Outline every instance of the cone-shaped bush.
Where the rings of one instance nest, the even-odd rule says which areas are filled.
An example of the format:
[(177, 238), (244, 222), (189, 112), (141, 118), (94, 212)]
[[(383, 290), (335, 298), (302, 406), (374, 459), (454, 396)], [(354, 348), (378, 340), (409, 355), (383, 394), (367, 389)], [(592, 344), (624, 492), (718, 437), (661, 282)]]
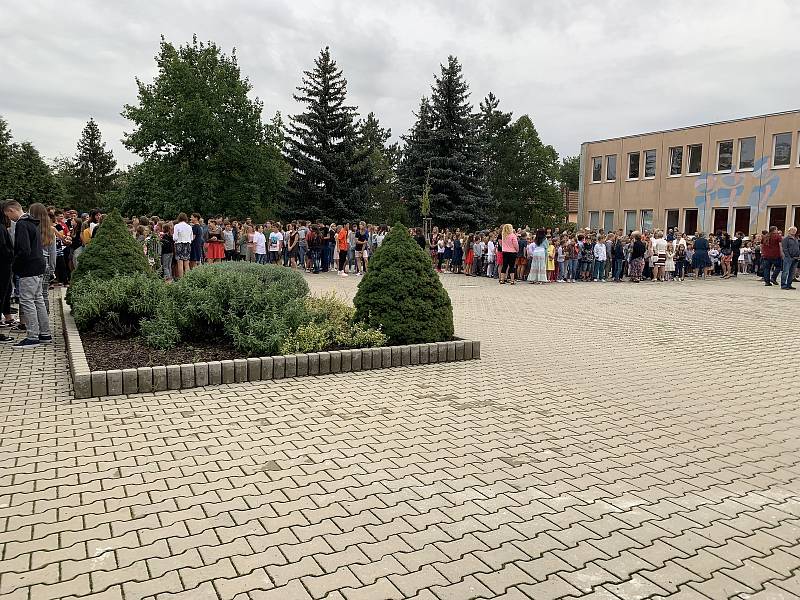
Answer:
[(379, 327), (388, 337), (390, 344), (405, 344), (434, 342), (447, 340), (453, 336), (454, 329), (452, 307), (449, 297), (432, 265), (430, 258), (410, 236), (405, 226), (396, 224), (370, 260), (367, 272), (359, 284), (354, 301), (356, 320), (365, 322), (369, 327)]
[(105, 216), (92, 240), (86, 247), (78, 259), (78, 265), (71, 278), (73, 284), (88, 276), (97, 279), (109, 280), (116, 275), (140, 273), (153, 274), (142, 247), (129, 232), (118, 211), (114, 211)]

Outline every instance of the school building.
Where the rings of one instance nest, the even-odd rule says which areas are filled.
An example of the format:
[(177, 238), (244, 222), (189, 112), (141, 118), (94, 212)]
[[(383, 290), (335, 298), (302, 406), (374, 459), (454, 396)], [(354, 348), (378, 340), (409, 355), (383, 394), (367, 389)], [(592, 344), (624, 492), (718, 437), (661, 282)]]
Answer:
[(784, 112), (585, 143), (581, 145), (578, 220), (579, 227), (609, 230), (624, 229), (626, 233), (636, 229), (675, 228), (686, 233), (726, 231), (733, 233), (740, 231), (748, 235), (774, 225), (784, 231), (792, 225), (800, 227), (800, 110)]

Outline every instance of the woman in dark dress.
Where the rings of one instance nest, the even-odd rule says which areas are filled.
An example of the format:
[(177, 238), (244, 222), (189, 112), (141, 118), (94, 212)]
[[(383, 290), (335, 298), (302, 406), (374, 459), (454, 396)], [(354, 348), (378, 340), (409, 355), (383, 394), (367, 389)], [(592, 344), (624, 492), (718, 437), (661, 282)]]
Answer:
[(202, 226), (200, 224), (200, 215), (194, 212), (191, 217), (191, 226), (193, 234), (193, 239), (190, 248), (190, 268), (193, 268), (201, 263), (203, 259), (203, 253), (205, 241), (205, 238)]
[(722, 277), (726, 279), (730, 278), (731, 274), (732, 254), (732, 241), (730, 235), (725, 231), (721, 236), (719, 243), (722, 272)]
[(631, 248), (631, 253), (628, 273), (631, 279), (631, 282), (638, 283), (640, 282), (644, 269), (645, 263), (645, 254), (647, 246), (642, 240), (642, 234), (638, 231), (634, 231), (632, 234), (634, 241)]
[(703, 232), (699, 232), (693, 244), (694, 252), (692, 259), (692, 266), (694, 267), (697, 279), (708, 275), (707, 270), (713, 266), (709, 256), (709, 244)]

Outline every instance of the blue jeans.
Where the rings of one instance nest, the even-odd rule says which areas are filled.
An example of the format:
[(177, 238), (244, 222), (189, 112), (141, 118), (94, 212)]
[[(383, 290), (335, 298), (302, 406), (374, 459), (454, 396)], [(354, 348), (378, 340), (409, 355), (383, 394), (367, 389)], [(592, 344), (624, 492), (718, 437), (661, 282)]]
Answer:
[(605, 268), (606, 260), (595, 260), (594, 265), (594, 270), (593, 279), (605, 280)]
[(620, 258), (614, 258), (613, 261), (613, 280), (617, 281), (621, 280), (624, 264), (624, 259)]
[(769, 283), (777, 278), (778, 273), (781, 269), (781, 259), (768, 259), (762, 258), (763, 276), (766, 283)]
[(569, 279), (574, 281), (576, 278), (578, 273), (579, 261), (578, 259), (571, 259), (568, 261), (569, 265), (567, 271)]
[(300, 268), (305, 268), (305, 258), (307, 250), (307, 247), (303, 244), (298, 243), (298, 264)]
[(256, 259), (255, 262), (258, 264), (267, 264), (267, 255), (265, 254), (257, 254), (255, 255)]
[(321, 251), (320, 249), (312, 248), (310, 251), (311, 259), (313, 266), (313, 273), (320, 273), (320, 258)]
[(794, 269), (796, 262), (795, 258), (788, 257), (784, 257), (783, 262), (783, 269), (781, 275), (781, 287), (785, 288), (791, 286), (793, 278)]

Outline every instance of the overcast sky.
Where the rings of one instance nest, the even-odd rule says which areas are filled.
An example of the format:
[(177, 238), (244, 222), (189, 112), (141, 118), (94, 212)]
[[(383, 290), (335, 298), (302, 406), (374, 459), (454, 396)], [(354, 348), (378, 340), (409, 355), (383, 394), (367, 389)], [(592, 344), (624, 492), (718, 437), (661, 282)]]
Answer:
[(17, 141), (31, 140), (47, 158), (74, 154), (76, 141), (86, 120), (93, 115), (121, 165), (137, 160), (119, 142), (131, 125), (119, 115), (124, 103), (136, 101), (135, 76), (152, 81), (160, 34), (177, 45), (191, 40), (192, 34), (217, 42), (228, 53), (235, 45), (241, 68), (265, 105), (265, 121), (276, 109), (291, 115), (299, 109), (291, 97), (302, 70), (310, 68), (321, 47), (328, 45), (348, 80), (350, 100), (364, 114), (372, 110), (396, 137), (407, 131), (421, 96), (427, 94), (438, 65), (453, 53), (461, 60), (476, 105), (490, 91), (500, 98), (503, 109), (531, 116), (544, 142), (554, 145), (561, 155), (577, 154), (582, 141), (798, 108), (797, 31), (800, 24), (800, 2), (784, 0), (765, 2), (626, 1), (446, 0), (325, 0), (183, 0), (134, 2), (119, 0), (8, 0), (0, 4), (0, 113), (8, 120)]

